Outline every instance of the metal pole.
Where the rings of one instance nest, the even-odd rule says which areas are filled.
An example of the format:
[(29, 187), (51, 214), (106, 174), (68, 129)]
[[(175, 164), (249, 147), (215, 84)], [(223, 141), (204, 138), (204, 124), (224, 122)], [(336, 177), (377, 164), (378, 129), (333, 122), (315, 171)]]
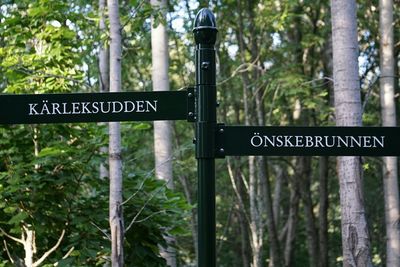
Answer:
[(217, 31), (215, 18), (213, 14), (210, 10), (203, 8), (198, 13), (195, 20), (193, 32), (196, 44), (196, 59), (195, 57), (196, 70), (196, 156), (198, 164), (198, 267), (216, 267), (216, 245), (215, 222), (215, 140), (216, 118), (216, 75), (215, 52), (214, 46), (216, 41)]

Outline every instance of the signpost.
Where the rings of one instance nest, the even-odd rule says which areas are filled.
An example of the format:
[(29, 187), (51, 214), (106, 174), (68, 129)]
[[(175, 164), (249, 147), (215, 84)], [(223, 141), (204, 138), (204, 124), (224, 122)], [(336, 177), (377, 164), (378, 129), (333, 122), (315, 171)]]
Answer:
[(292, 156), (299, 155), (343, 156), (347, 155), (366, 156), (400, 156), (400, 128), (394, 127), (275, 127), (253, 126), (228, 126), (217, 124), (216, 113), (216, 80), (215, 45), (217, 33), (216, 23), (213, 13), (207, 9), (201, 9), (196, 17), (193, 31), (196, 44), (195, 60), (196, 70), (196, 87), (182, 91), (67, 94), (7, 95), (0, 95), (0, 124), (22, 124), (88, 122), (127, 121), (184, 120), (195, 123), (195, 146), (198, 165), (198, 267), (216, 267), (215, 202), (215, 158), (236, 155)]
[(198, 267), (215, 267), (216, 261), (215, 199), (215, 158), (214, 149), (215, 145), (216, 111), (217, 102), (216, 93), (216, 74), (215, 51), (214, 46), (216, 41), (217, 33), (216, 22), (213, 14), (207, 9), (203, 9), (197, 14), (194, 25), (195, 26), (193, 31), (196, 45), (195, 57), (196, 75), (196, 138), (195, 137), (198, 178), (198, 222)]

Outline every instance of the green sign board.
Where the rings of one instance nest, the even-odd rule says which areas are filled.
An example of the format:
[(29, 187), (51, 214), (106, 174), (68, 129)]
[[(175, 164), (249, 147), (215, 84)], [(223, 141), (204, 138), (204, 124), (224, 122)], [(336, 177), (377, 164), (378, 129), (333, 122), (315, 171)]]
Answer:
[(220, 157), (238, 155), (292, 156), (353, 156), (400, 156), (400, 128), (396, 127), (274, 127), (252, 126), (227, 126), (219, 125), (216, 131), (216, 155)]
[(79, 93), (57, 94), (36, 94), (14, 95), (0, 95), (0, 124), (20, 124), (82, 122), (134, 121), (173, 120), (190, 120), (193, 113), (189, 111), (194, 108), (194, 99), (192, 104), (188, 97), (192, 90), (184, 91), (171, 91), (137, 92), (99, 93)]

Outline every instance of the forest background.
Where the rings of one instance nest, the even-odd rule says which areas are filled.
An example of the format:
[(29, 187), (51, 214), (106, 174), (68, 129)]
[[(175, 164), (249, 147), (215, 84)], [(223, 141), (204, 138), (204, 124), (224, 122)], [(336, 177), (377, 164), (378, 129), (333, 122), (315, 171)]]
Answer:
[[(122, 91), (152, 91), (151, 25), (166, 25), (168, 30), (169, 62), (169, 88), (176, 90), (195, 84), (193, 23), (196, 12), (202, 7), (208, 7), (216, 14), (218, 28), (217, 61), (218, 120), (230, 125), (261, 125), (326, 126), (335, 124), (333, 88), (330, 2), (325, 0), (277, 1), (169, 1), (166, 12), (145, 1), (132, 0), (119, 2), (122, 42)], [(0, 266), (33, 266), (108, 266), (111, 252), (108, 207), (109, 179), (100, 170), (107, 166), (107, 151), (102, 150), (108, 143), (107, 124), (83, 123), (49, 125), (13, 125), (0, 127), (0, 230), (3, 244), (0, 255)], [(217, 266), (267, 266), (279, 261), (285, 266), (341, 266), (343, 261), (339, 188), (335, 157), (269, 157), (262, 160), (252, 157), (230, 157), (216, 162)], [(109, 44), (108, 22), (101, 28), (101, 1), (63, 0), (2, 0), (0, 6), (0, 93), (41, 93), (100, 92), (99, 51)], [(165, 236), (173, 236), (172, 252), (176, 260), (176, 266), (195, 266), (197, 251), (196, 216), (196, 165), (193, 146), (194, 126), (185, 122), (172, 122), (172, 146), (173, 186), (167, 186), (168, 182), (156, 178), (154, 157), (153, 124), (145, 122), (121, 123), (123, 177), (124, 241), (126, 266), (166, 266)], [(357, 5), (359, 56), (359, 68), (363, 126), (378, 126), (382, 124), (379, 91), (380, 69), (379, 2), (366, 0)], [(362, 157), (363, 201), (368, 225), (371, 259), (375, 266), (386, 266), (385, 194), (381, 158)], [(399, 33), (395, 25), (399, 25), (399, 5), (394, 3), (394, 79), (396, 106), (399, 92)]]

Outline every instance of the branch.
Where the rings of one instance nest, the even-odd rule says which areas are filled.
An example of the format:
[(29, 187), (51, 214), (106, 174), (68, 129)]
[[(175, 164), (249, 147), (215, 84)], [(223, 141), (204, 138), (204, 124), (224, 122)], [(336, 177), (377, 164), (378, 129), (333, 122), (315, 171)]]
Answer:
[[(72, 252), (74, 250), (74, 246), (72, 247), (68, 250), (68, 251), (62, 258), (62, 259), (66, 259), (68, 256), (69, 258), (69, 256)], [(59, 262), (57, 262), (52, 265), (57, 266), (58, 266)]]
[(365, 109), (371, 94), (375, 84), (378, 81), (379, 77), (380, 76), (376, 75), (374, 80), (370, 82), (368, 88), (367, 92), (365, 96), (364, 102), (362, 104), (362, 114), (364, 114)]
[(7, 237), (13, 240), (14, 241), (15, 241), (19, 243), (24, 244), (24, 240), (23, 239), (19, 239), (10, 235), (7, 233), (1, 228), (0, 227), (0, 231)]
[(243, 212), (245, 219), (250, 226), (250, 220), (248, 215), (246, 211), (245, 205), (242, 197), (239, 191), (234, 177), (235, 175), (232, 168), (232, 164), (229, 158), (227, 160), (227, 164), (228, 172), (232, 186), (236, 195), (238, 202), (240, 210)]
[(164, 185), (165, 187), (169, 181), (170, 180), (166, 180), (162, 187), (160, 186), (158, 190), (157, 190), (149, 197), (141, 208), (138, 212), (134, 217), (128, 227), (126, 228), (125, 233), (130, 229), (133, 224), (134, 223), (135, 223), (137, 219), (149, 203), (155, 196), (157, 194), (162, 190)]
[(135, 223), (140, 223), (145, 221), (156, 215), (162, 213), (164, 213), (168, 210), (163, 210), (155, 212), (148, 216), (140, 220), (132, 220), (127, 229), (127, 230)]
[(74, 246), (72, 247), (71, 247), (67, 253), (62, 257), (62, 259), (66, 259), (73, 251), (74, 250)]
[(15, 262), (12, 257), (8, 249), (7, 243), (6, 240), (3, 240), (3, 241), (7, 255), (9, 258), (12, 264), (16, 263)]
[(107, 234), (107, 232), (102, 229), (98, 226), (92, 221), (90, 223), (94, 226), (105, 235), (107, 239), (111, 241), (111, 238), (109, 234)]
[(258, 61), (259, 57), (259, 55), (253, 62), (249, 63), (243, 63), (236, 68), (232, 73), (231, 76), (222, 81), (216, 83), (219, 85), (223, 84), (227, 82), (231, 79), (235, 77), (236, 75), (240, 73), (249, 72), (253, 67), (258, 69), (261, 71), (263, 71), (262, 67), (259, 66), (255, 63)]
[[(141, 191), (144, 187), (145, 183), (151, 176), (155, 171), (155, 168), (154, 168), (146, 174), (145, 178), (142, 182), (137, 190), (130, 196), (124, 201), (122, 202), (121, 206), (125, 205), (127, 203)], [(160, 164), (160, 166), (161, 166), (170, 162), (173, 160), (173, 156), (172, 156), (167, 159), (167, 160)], [(171, 178), (167, 180), (165, 184), (167, 184), (170, 182)]]
[(57, 242), (53, 247), (43, 254), (43, 256), (37, 261), (33, 263), (33, 267), (37, 267), (38, 266), (53, 252), (58, 248), (63, 238), (65, 233), (65, 229), (63, 229), (61, 234)]

